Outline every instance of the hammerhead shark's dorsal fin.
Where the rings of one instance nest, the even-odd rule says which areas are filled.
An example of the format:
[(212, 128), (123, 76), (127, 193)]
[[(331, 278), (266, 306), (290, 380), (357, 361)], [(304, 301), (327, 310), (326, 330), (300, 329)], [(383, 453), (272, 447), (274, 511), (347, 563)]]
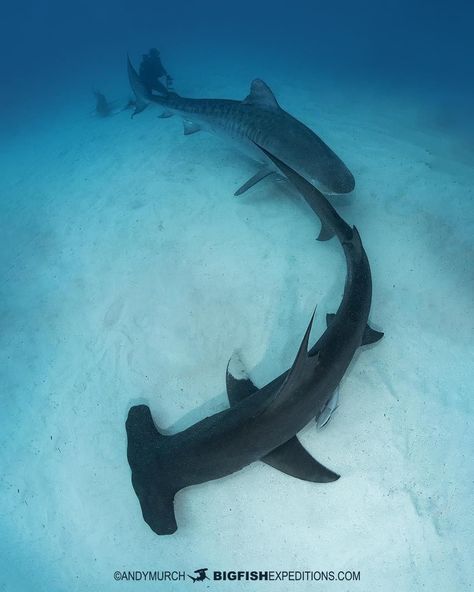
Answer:
[(275, 109), (280, 109), (279, 105), (273, 93), (266, 83), (258, 78), (252, 81), (249, 95), (241, 103), (252, 105), (257, 105), (263, 107)]
[(313, 373), (319, 362), (319, 351), (310, 356), (308, 350), (309, 339), (315, 315), (315, 310), (312, 315), (304, 336), (293, 364), (287, 373), (283, 383), (274, 395), (272, 400), (265, 413), (272, 413), (277, 409), (286, 404), (293, 396), (295, 391), (309, 375)]
[[(340, 476), (325, 467), (312, 457), (301, 444), (296, 436), (260, 459), (265, 463), (293, 477), (308, 481), (325, 483), (337, 480)], [(232, 407), (259, 390), (248, 375), (239, 356), (235, 353), (231, 358), (227, 367), (226, 382), (228, 398)]]
[(255, 185), (263, 179), (274, 172), (268, 167), (263, 167), (237, 190), (234, 194), (234, 196), (239, 196)]

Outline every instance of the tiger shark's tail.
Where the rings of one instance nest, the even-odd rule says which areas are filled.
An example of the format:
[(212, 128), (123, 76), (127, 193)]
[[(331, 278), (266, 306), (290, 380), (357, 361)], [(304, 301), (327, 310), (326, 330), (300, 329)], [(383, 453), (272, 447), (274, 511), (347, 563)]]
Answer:
[(131, 117), (133, 117), (145, 110), (152, 100), (152, 95), (146, 88), (142, 82), (137, 72), (131, 62), (129, 56), (127, 56), (127, 67), (130, 86), (135, 96), (135, 109)]

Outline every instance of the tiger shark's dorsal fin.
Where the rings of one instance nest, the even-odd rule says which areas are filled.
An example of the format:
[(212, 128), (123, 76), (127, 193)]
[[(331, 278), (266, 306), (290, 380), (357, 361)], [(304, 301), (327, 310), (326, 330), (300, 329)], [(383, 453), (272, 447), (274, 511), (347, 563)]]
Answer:
[(249, 95), (241, 102), (245, 104), (256, 105), (263, 107), (274, 109), (280, 109), (279, 105), (273, 93), (266, 83), (260, 79), (256, 79), (252, 81)]

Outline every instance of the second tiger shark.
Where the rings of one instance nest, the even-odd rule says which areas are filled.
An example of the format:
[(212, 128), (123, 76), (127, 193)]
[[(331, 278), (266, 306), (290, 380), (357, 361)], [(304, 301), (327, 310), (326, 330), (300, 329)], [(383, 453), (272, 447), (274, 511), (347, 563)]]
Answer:
[(244, 152), (253, 159), (259, 161), (261, 166), (254, 176), (245, 183), (234, 194), (240, 195), (269, 175), (279, 171), (272, 161), (260, 150), (256, 149), (255, 144), (263, 147), (323, 192), (337, 194), (351, 193), (355, 186), (354, 177), (342, 160), (310, 129), (280, 107), (273, 93), (266, 83), (259, 79), (252, 81), (249, 95), (242, 101), (226, 99), (198, 99), (182, 97), (172, 91), (161, 95), (151, 93), (145, 88), (132, 64), (128, 58), (128, 73), (130, 84), (136, 98), (134, 115), (141, 112), (150, 104), (161, 106), (163, 110), (161, 117), (167, 117), (177, 114), (184, 119), (184, 134), (188, 135), (203, 130), (230, 138)]

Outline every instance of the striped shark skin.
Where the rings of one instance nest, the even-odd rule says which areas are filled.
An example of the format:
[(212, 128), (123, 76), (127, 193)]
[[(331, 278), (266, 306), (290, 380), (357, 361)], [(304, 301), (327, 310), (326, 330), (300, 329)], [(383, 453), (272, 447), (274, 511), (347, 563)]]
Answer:
[(165, 95), (151, 94), (145, 88), (132, 64), (128, 58), (128, 73), (130, 84), (136, 98), (136, 108), (133, 116), (141, 112), (150, 104), (159, 105), (163, 110), (161, 117), (169, 117), (175, 114), (181, 116), (184, 121), (184, 134), (188, 135), (203, 130), (228, 138), (243, 152), (260, 163), (258, 171), (236, 191), (234, 195), (240, 195), (272, 173), (280, 172), (274, 164), (256, 145), (262, 146), (323, 192), (335, 194), (351, 193), (355, 186), (354, 177), (342, 160), (310, 129), (280, 107), (270, 88), (260, 78), (252, 81), (249, 95), (242, 101), (226, 99), (196, 99), (182, 97), (171, 91)]

